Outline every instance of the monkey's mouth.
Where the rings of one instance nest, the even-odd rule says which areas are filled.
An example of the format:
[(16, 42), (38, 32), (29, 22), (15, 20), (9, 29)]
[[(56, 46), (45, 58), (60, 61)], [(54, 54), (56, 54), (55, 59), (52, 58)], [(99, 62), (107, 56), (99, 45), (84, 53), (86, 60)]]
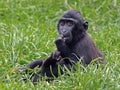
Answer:
[(73, 39), (69, 37), (66, 37), (64, 38), (63, 39), (65, 43), (70, 43), (72, 40)]

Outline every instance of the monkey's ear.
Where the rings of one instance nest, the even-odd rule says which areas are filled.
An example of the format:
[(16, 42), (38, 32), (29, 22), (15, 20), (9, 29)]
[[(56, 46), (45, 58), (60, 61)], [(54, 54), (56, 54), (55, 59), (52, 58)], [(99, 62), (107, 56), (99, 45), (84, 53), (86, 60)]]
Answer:
[(86, 20), (86, 23), (85, 21), (83, 25), (85, 30), (89, 29), (88, 28), (88, 22)]

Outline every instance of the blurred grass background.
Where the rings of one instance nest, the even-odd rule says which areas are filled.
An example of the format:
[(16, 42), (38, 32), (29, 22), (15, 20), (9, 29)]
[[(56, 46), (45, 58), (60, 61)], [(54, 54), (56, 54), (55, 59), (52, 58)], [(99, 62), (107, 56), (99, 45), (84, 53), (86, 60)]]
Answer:
[[(120, 90), (120, 0), (0, 0), (0, 90), (57, 90), (111, 90)], [(94, 66), (89, 66), (85, 73), (79, 69), (75, 72), (71, 73), (71, 76), (63, 76), (65, 77), (55, 79), (52, 83), (48, 83), (45, 81), (41, 81), (38, 85), (34, 86), (30, 81), (26, 83), (19, 81), (20, 75), (13, 70), (20, 65), (24, 65), (30, 62), (35, 59), (40, 58), (45, 58), (49, 56), (51, 52), (55, 50), (54, 40), (57, 38), (58, 34), (56, 25), (58, 20), (65, 10), (73, 9), (80, 11), (85, 20), (89, 22), (89, 27), (88, 32), (98, 47), (105, 55), (107, 63), (105, 68), (102, 70), (100, 69), (96, 70)]]

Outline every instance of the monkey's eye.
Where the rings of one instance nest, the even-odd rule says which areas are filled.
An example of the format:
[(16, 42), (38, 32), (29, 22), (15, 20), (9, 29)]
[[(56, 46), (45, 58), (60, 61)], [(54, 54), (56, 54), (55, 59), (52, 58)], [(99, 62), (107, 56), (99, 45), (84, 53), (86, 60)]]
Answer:
[(68, 21), (67, 24), (68, 26), (72, 26), (74, 23), (72, 21)]
[(62, 20), (60, 23), (60, 26), (64, 26), (65, 24), (64, 20), (63, 22)]

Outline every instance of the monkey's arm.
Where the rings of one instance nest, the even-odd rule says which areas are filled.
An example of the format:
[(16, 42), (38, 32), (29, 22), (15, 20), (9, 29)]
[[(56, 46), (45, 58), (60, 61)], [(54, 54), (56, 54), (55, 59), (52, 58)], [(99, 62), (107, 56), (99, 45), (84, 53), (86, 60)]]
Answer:
[(66, 44), (64, 40), (62, 40), (64, 39), (59, 37), (55, 42), (57, 49), (60, 53), (62, 57), (67, 57), (71, 54), (71, 50), (69, 48)]

